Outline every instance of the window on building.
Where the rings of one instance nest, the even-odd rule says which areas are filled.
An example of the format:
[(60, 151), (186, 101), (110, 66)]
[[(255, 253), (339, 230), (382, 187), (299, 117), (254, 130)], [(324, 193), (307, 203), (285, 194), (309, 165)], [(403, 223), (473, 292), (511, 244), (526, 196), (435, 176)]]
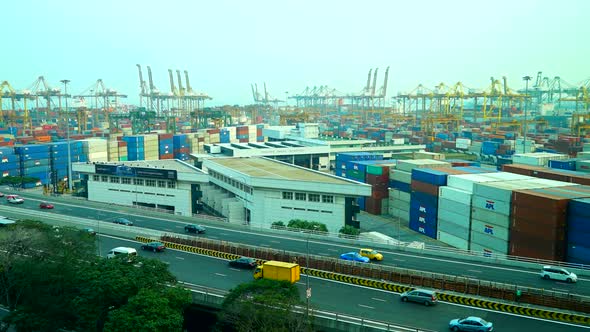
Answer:
[(156, 180), (151, 180), (147, 179), (149, 180), (145, 180), (145, 185), (149, 187), (156, 187)]
[(295, 200), (304, 201), (306, 200), (306, 195), (307, 197), (306, 193), (295, 193)]
[(170, 188), (175, 188), (176, 186), (174, 181), (168, 181), (167, 185), (169, 189)]
[(282, 192), (282, 198), (286, 200), (292, 200), (293, 198), (293, 193), (291, 192)]
[(131, 184), (131, 178), (122, 178), (122, 184)]
[(120, 178), (118, 177), (110, 177), (110, 182), (113, 183), (120, 183)]
[(320, 195), (318, 194), (308, 194), (308, 200), (311, 202), (320, 202)]
[(325, 203), (334, 203), (334, 196), (330, 195), (322, 195), (322, 202)]
[(100, 176), (98, 175), (93, 175), (93, 181), (97, 181), (96, 182), (100, 181)]
[(158, 182), (158, 187), (162, 188), (166, 188), (166, 181), (158, 181), (157, 184)]
[(108, 182), (108, 176), (103, 175), (102, 177), (101, 175), (101, 181), (104, 182)]
[(134, 185), (143, 186), (144, 184), (144, 180), (142, 179), (133, 179), (133, 183)]

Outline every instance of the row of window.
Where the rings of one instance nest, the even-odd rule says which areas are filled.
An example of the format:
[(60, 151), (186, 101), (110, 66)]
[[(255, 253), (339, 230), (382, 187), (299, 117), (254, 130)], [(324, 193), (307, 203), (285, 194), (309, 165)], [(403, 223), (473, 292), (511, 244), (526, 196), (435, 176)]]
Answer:
[(331, 214), (334, 212), (326, 210), (309, 209), (301, 208), (296, 208), (283, 206), (281, 207), (282, 209), (291, 210), (305, 211), (312, 212), (318, 212)]
[(132, 184), (138, 186), (156, 187), (163, 188), (175, 188), (177, 184), (173, 181), (165, 181), (161, 180), (145, 179), (122, 177), (111, 176), (101, 175), (93, 175), (93, 181), (97, 182), (101, 182), (118, 183), (130, 185)]
[(235, 178), (229, 177), (217, 172), (210, 170), (209, 171), (209, 175), (214, 178), (230, 185), (233, 187), (238, 189), (249, 194), (253, 194), (253, 188), (241, 182), (236, 180)]
[(129, 190), (119, 189), (110, 188), (107, 190), (112, 191), (121, 192), (139, 194), (149, 195), (164, 196), (171, 197), (175, 197), (175, 195), (165, 194), (161, 193), (143, 192)]
[(320, 202), (320, 197), (322, 203), (334, 203), (334, 196), (330, 195), (323, 195), (310, 193), (294, 192), (290, 192), (282, 191), (282, 198), (285, 200), (292, 200), (294, 199), (298, 201)]

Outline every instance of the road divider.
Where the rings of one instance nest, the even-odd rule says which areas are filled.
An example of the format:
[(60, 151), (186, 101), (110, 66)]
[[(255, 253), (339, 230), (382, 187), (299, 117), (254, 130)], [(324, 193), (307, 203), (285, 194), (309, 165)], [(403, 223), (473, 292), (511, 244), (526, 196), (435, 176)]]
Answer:
[[(590, 325), (590, 316), (571, 313), (560, 312), (537, 308), (532, 308), (517, 304), (503, 303), (490, 300), (461, 295), (457, 295), (443, 292), (437, 292), (440, 301), (496, 311), (503, 312), (544, 319), (584, 325)], [(347, 274), (301, 266), (301, 273), (320, 278), (398, 293), (401, 293), (416, 288), (411, 286), (403, 285), (384, 280), (380, 280)], [(218, 250), (177, 243), (170, 241), (155, 239), (148, 237), (138, 236), (134, 239), (141, 242), (149, 242), (156, 241), (163, 242), (168, 248), (231, 260), (238, 258), (243, 254), (223, 252)], [(283, 257), (272, 257), (273, 260), (280, 260), (285, 261), (298, 262), (297, 256), (293, 257), (284, 254)], [(257, 260), (258, 264), (261, 264), (268, 259), (263, 259), (255, 255), (249, 255)], [(230, 245), (226, 244), (218, 249), (232, 250)], [(166, 240), (171, 238), (163, 236)], [(257, 254), (262, 254), (262, 249)], [(286, 260), (285, 256), (291, 258)], [(265, 247), (264, 252), (268, 251)]]

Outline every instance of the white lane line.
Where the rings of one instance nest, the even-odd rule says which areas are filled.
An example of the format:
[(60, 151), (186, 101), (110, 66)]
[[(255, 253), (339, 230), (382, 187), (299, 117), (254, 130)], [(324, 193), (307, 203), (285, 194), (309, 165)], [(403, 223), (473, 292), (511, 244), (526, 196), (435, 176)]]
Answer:
[(185, 258), (177, 256), (175, 256), (175, 258), (181, 260), (185, 260)]
[(376, 301), (386, 302), (386, 300), (384, 299), (374, 298), (370, 298)]
[(407, 260), (395, 258), (391, 258), (390, 260), (402, 262), (404, 262)]
[(219, 273), (216, 273), (214, 274), (222, 277), (226, 277), (227, 275)]
[(260, 244), (260, 246), (265, 247), (270, 247), (270, 245), (266, 244)]
[(554, 290), (564, 292), (570, 292), (570, 290), (557, 288), (551, 288)]
[(173, 231), (173, 230), (169, 228), (166, 228), (163, 230), (168, 231)]
[(358, 304), (358, 306), (370, 309), (376, 309), (374, 307), (361, 304)]
[(331, 248), (327, 248), (328, 251), (331, 251), (338, 252), (339, 250)]
[(479, 273), (483, 273), (483, 271), (479, 270), (474, 270), (470, 269), (466, 271), (470, 272)]
[(178, 225), (174, 226), (177, 228), (184, 228), (182, 226)]
[(321, 253), (317, 253), (317, 255), (324, 256), (328, 256), (331, 254), (327, 253), (319, 252)]
[(221, 236), (226, 236), (230, 234), (227, 233), (220, 233)]
[(276, 243), (280, 243), (280, 241), (272, 240), (269, 242)]
[(231, 268), (229, 269), (237, 272), (240, 272), (243, 271), (235, 268)]

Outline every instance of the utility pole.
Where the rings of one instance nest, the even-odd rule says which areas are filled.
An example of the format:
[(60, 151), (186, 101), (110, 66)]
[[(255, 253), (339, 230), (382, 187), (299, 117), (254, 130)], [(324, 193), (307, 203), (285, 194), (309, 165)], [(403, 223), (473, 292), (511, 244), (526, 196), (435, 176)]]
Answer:
[(526, 142), (528, 126), (527, 118), (528, 90), (528, 86), (529, 82), (532, 78), (528, 75), (523, 77), (523, 79), (525, 82), (525, 96), (524, 117), (524, 127), (523, 148), (523, 153), (526, 153)]
[(68, 106), (67, 84), (71, 81), (64, 78), (64, 80), (59, 81), (64, 84), (64, 94), (65, 98), (66, 124), (66, 132), (67, 138), (68, 154), (67, 152), (68, 160), (68, 188), (70, 193), (72, 193), (72, 168), (71, 151), (70, 132), (69, 128), (70, 126), (70, 122)]

